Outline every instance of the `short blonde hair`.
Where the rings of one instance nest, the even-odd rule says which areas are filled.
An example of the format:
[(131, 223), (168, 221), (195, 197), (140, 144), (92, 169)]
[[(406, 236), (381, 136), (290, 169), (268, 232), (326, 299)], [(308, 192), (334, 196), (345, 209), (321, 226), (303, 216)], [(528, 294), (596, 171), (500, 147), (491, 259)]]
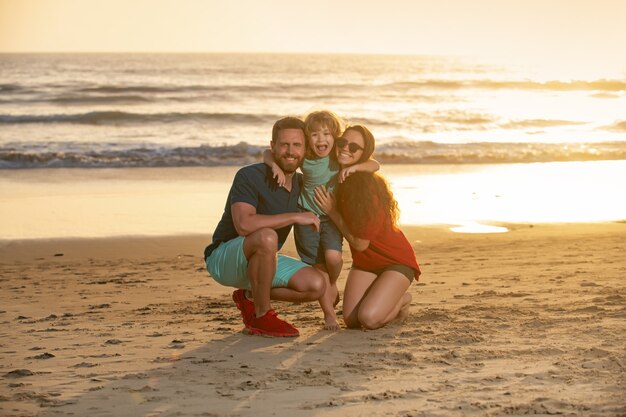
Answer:
[(325, 110), (321, 110), (319, 111), (315, 111), (307, 115), (304, 122), (305, 126), (304, 131), (307, 137), (310, 137), (310, 134), (321, 127), (327, 127), (331, 132), (334, 138), (340, 137), (343, 131), (344, 124), (341, 118), (331, 111)]

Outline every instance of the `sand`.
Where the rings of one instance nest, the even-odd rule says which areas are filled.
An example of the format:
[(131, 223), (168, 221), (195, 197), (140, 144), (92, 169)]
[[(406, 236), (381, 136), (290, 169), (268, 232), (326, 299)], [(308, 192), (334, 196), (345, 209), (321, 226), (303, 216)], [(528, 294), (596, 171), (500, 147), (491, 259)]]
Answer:
[[(243, 335), (241, 319), (230, 298), (231, 290), (212, 281), (204, 269), (201, 254), (209, 236), (11, 241), (0, 243), (0, 416), (483, 416), (516, 415), (626, 416), (626, 222), (593, 224), (509, 225), (510, 232), (501, 234), (456, 234), (442, 227), (404, 227), (424, 270), (421, 281), (409, 289), (414, 299), (408, 319), (376, 331), (342, 330), (336, 332), (322, 331), (322, 316), (318, 305), (274, 303), (279, 314), (300, 328), (301, 337), (290, 339)], [(347, 271), (343, 271), (339, 284), (342, 289)], [(294, 254), (291, 239), (285, 251)]]

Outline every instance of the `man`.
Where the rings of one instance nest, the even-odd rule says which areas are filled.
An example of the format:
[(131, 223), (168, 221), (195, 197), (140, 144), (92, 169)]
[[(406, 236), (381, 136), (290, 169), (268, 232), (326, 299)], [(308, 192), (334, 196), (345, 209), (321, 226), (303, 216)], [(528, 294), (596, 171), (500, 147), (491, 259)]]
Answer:
[[(277, 121), (273, 127), (271, 145), (275, 161), (285, 173), (286, 181), (284, 187), (279, 187), (269, 167), (263, 163), (254, 164), (242, 168), (237, 172), (230, 190), (223, 215), (213, 235), (213, 242), (205, 250), (205, 259), (208, 271), (219, 284), (238, 288), (233, 294), (233, 300), (241, 312), (247, 333), (274, 336), (299, 336), (298, 330), (286, 321), (280, 319), (272, 308), (270, 300), (297, 302), (318, 300), (325, 292), (325, 281), (322, 275), (313, 268), (298, 260), (277, 253), (284, 243), (293, 224), (309, 225), (319, 231), (320, 220), (315, 214), (308, 212), (298, 212), (297, 204), (302, 178), (296, 171), (304, 159), (305, 149), (304, 122), (291, 116)], [(251, 294), (253, 301), (247, 297), (246, 293)]]

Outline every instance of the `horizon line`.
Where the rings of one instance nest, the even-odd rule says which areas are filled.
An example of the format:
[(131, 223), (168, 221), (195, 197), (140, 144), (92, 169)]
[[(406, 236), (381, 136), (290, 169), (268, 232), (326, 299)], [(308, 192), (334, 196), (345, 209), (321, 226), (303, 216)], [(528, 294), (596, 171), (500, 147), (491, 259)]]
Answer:
[(0, 51), (0, 54), (186, 54), (190, 55), (195, 54), (230, 54), (251, 55), (262, 54), (285, 55), (364, 55), (369, 56), (373, 55), (388, 56), (422, 56), (445, 57), (480, 57), (479, 55), (461, 54), (427, 53), (405, 52), (407, 53), (397, 52), (393, 53), (387, 52), (352, 52), (330, 51), (103, 51), (23, 51)]

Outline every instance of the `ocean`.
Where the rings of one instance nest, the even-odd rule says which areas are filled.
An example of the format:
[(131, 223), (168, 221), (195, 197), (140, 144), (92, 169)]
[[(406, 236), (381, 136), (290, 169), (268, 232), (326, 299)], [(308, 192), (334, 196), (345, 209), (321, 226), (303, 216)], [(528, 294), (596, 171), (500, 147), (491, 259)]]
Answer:
[(626, 172), (626, 75), (580, 79), (560, 79), (528, 70), (449, 57), (405, 56), (250, 54), (0, 54), (0, 240), (40, 238), (211, 233), (220, 217), (232, 177), (239, 166), (261, 160), (261, 153), (269, 144), (273, 122), (286, 115), (304, 116), (312, 110), (331, 109), (351, 123), (366, 123), (378, 140), (375, 155), (401, 207), (401, 224), (442, 224), (461, 227), (460, 231), (507, 231), (497, 225), (569, 222), (626, 221), (626, 201), (623, 197)]
[(362, 123), (371, 128), (378, 142), (376, 158), (385, 164), (470, 164), (603, 160), (626, 160), (626, 75), (620, 79), (599, 78), (582, 80), (546, 79), (527, 70), (478, 63), (457, 58), (414, 56), (239, 54), (0, 54), (0, 169), (73, 168), (167, 167), (241, 165), (259, 160), (261, 151), (269, 144), (272, 122), (286, 115), (302, 116), (315, 109), (331, 109), (351, 123)]

